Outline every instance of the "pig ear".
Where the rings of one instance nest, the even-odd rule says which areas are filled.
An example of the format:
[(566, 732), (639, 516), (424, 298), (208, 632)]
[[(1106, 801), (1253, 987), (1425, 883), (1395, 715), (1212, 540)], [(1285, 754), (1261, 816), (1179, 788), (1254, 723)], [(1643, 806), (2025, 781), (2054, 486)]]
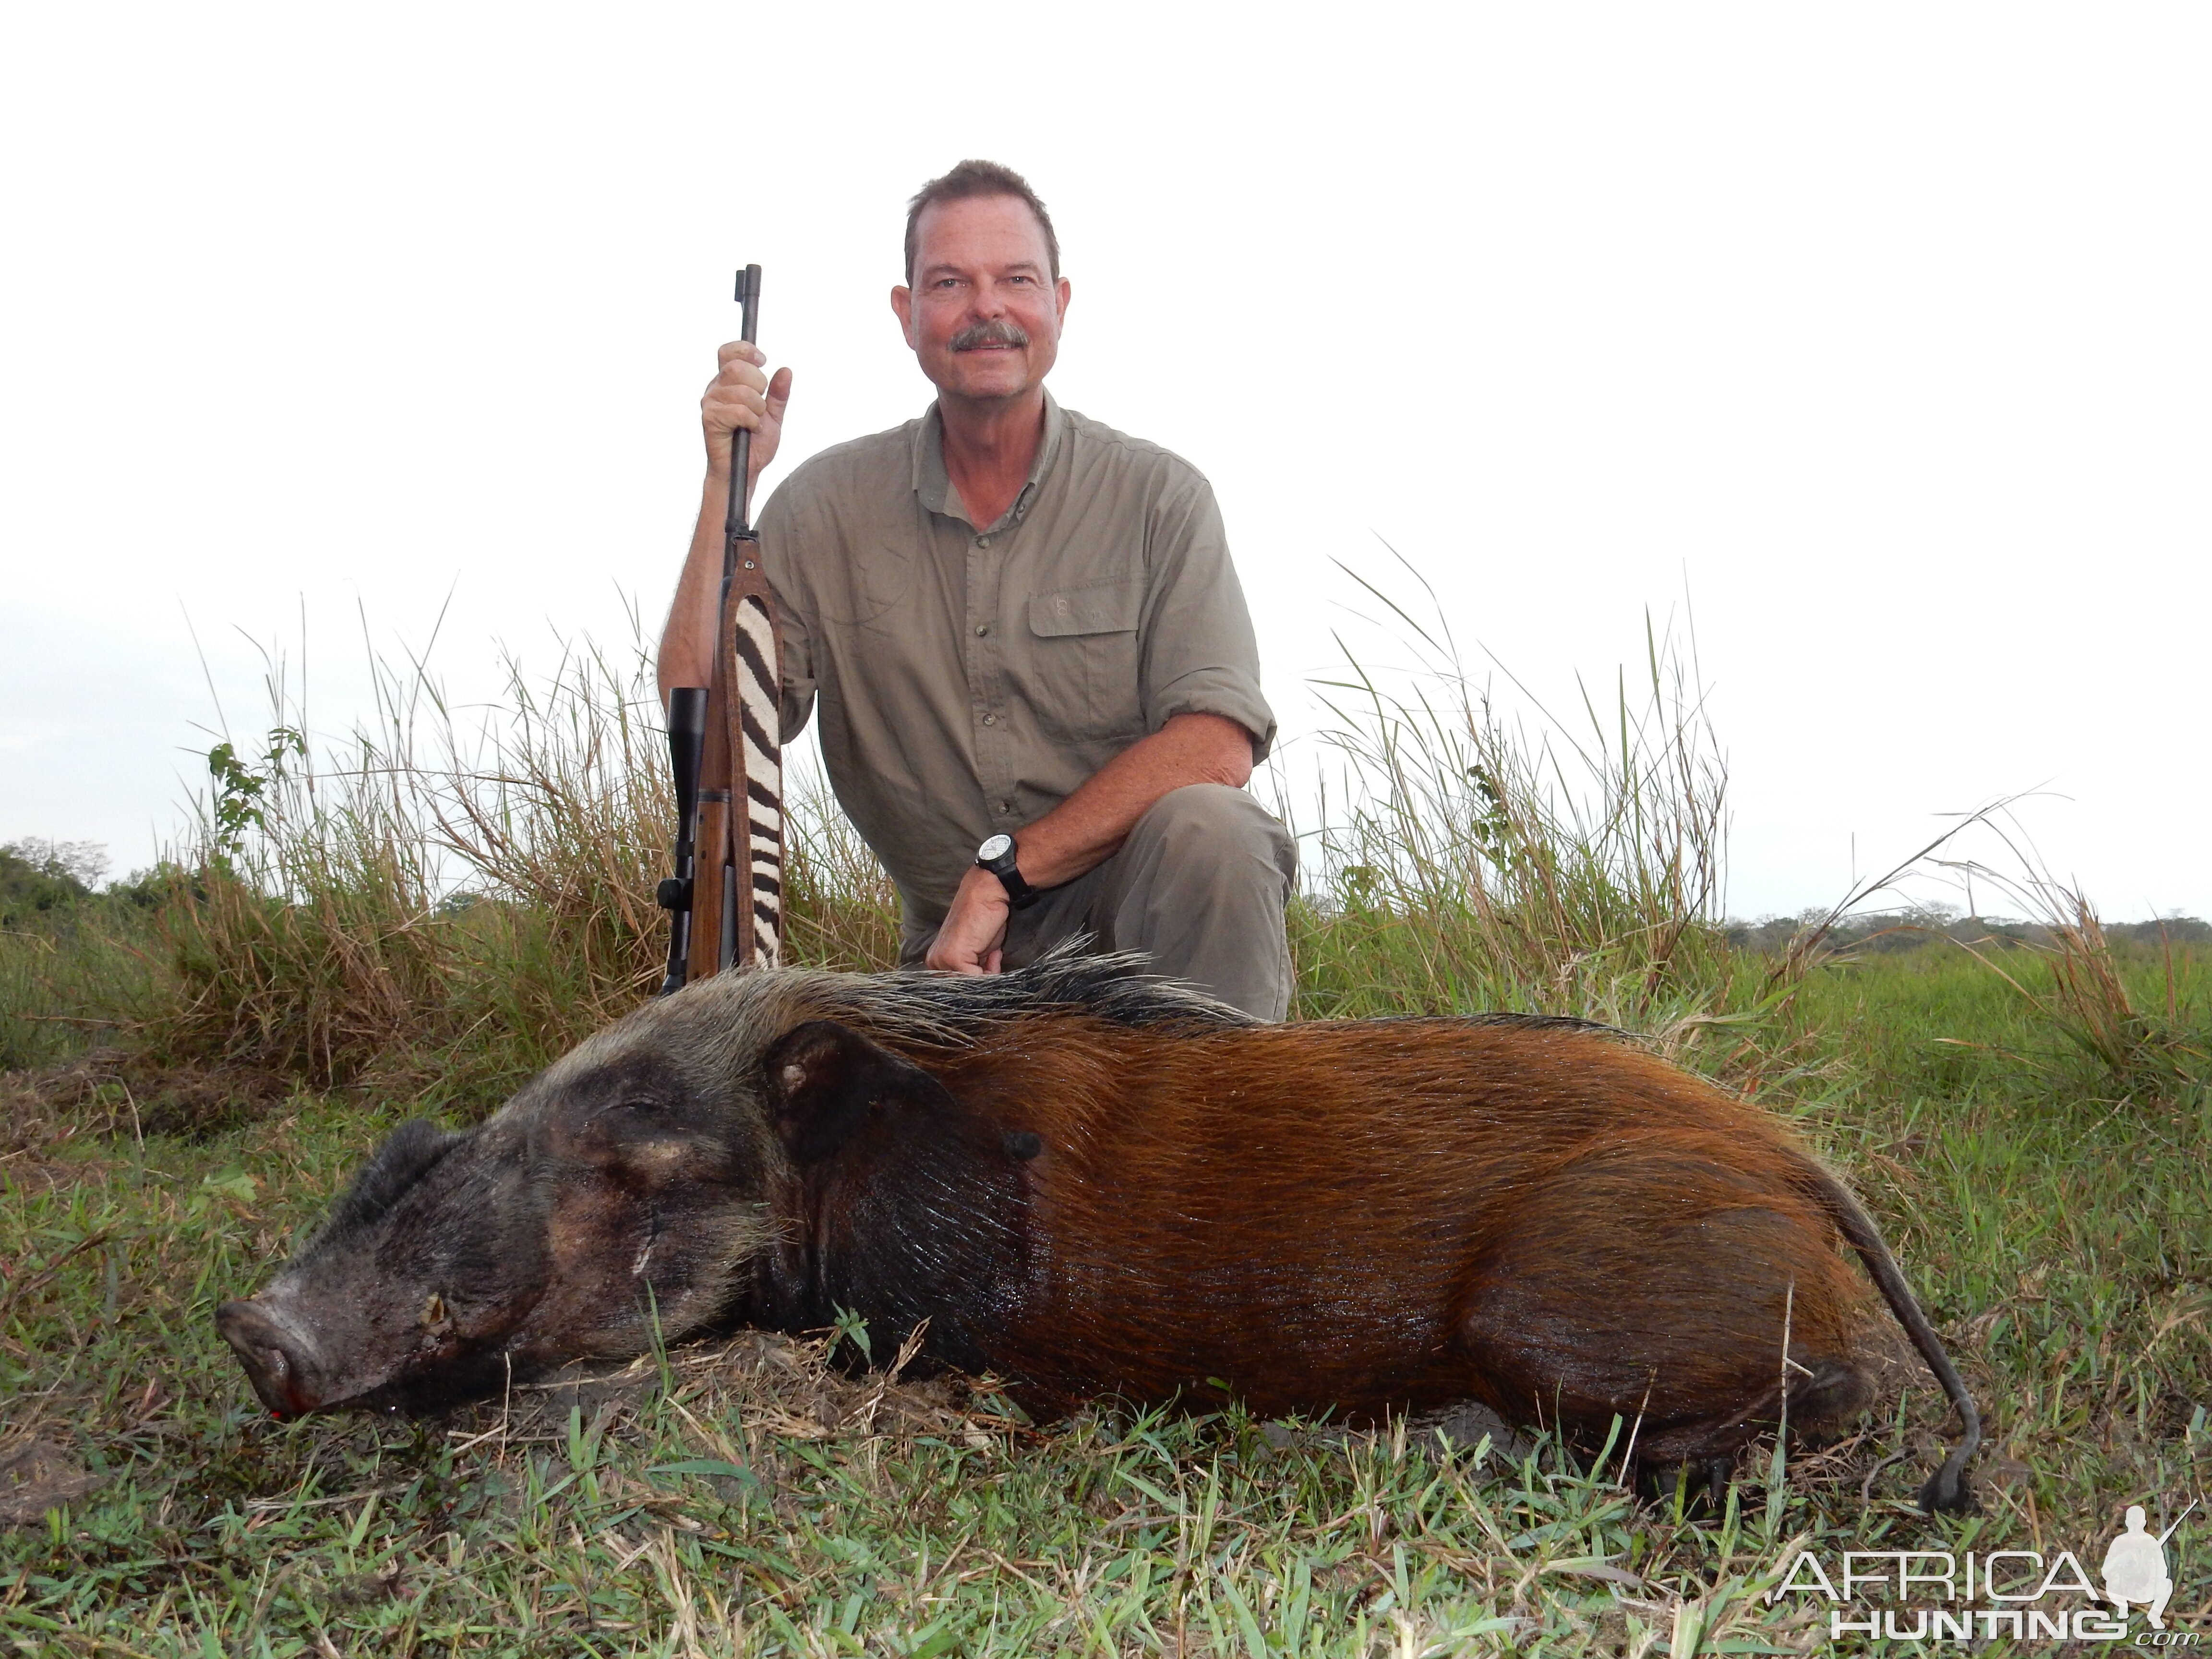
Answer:
[(944, 1086), (923, 1069), (845, 1026), (831, 1021), (816, 1019), (797, 1026), (770, 1048), (763, 1062), (773, 1124), (787, 1152), (800, 1164), (815, 1163), (836, 1152), (864, 1127), (871, 1114), (915, 1109), (949, 1109), (953, 1103)]

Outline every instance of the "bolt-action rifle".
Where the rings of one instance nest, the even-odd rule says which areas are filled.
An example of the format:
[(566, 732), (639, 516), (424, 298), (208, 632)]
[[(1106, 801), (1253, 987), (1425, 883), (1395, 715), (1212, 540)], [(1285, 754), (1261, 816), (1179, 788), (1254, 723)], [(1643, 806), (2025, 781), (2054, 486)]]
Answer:
[[(678, 816), (672, 876), (659, 884), (659, 902), (672, 913), (671, 945), (662, 995), (730, 967), (777, 966), (782, 934), (782, 838), (780, 686), (773, 596), (761, 562), (758, 538), (750, 525), (746, 501), (751, 432), (741, 427), (733, 432), (715, 647), (709, 686), (671, 689), (667, 730)], [(736, 297), (742, 308), (741, 338), (756, 341), (762, 268), (749, 264), (737, 277)]]

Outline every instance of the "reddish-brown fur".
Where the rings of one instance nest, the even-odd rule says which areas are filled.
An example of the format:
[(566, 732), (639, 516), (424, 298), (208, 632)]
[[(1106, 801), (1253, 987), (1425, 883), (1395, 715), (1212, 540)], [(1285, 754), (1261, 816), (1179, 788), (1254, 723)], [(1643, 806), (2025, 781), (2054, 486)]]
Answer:
[(1065, 1404), (1108, 1389), (1146, 1401), (1223, 1381), (1256, 1410), (1367, 1413), (1480, 1397), (1510, 1417), (1601, 1432), (1618, 1413), (1654, 1456), (1717, 1457), (1777, 1413), (1788, 1322), (1796, 1420), (1807, 1424), (1852, 1408), (1864, 1395), (1849, 1337), (1864, 1298), (1818, 1192), (1826, 1177), (1766, 1114), (1621, 1042), (1571, 1029), (1414, 1020), (1301, 1024), (1174, 1036), (1061, 1016), (988, 1030), (973, 1048), (906, 1051), (944, 1085), (964, 1115), (1043, 1143), (1025, 1164), (1028, 1237), (1043, 1256), (1024, 1293), (974, 1322), (984, 1362), (1026, 1382), (1039, 1401)]
[(1113, 959), (1060, 955), (1003, 978), (780, 973), (720, 976), (636, 1012), (546, 1070), (489, 1122), (463, 1136), (409, 1125), (368, 1164), (326, 1226), (261, 1296), (220, 1309), (217, 1321), (271, 1409), (294, 1413), (344, 1402), (426, 1407), (589, 1354), (614, 1355), (733, 1321), (805, 1332), (856, 1311), (886, 1353), (921, 1322), (935, 1360), (1007, 1376), (1044, 1410), (1112, 1393), (1141, 1402), (1237, 1395), (1257, 1411), (1364, 1416), (1480, 1398), (1515, 1423), (1554, 1425), (1593, 1441), (1621, 1420), (1644, 1460), (1723, 1463), (1763, 1423), (1832, 1424), (1868, 1392), (1850, 1340), (1867, 1299), (1847, 1243), (1960, 1413), (1962, 1438), (1921, 1496), (1929, 1508), (1967, 1504), (1962, 1471), (1979, 1437), (1977, 1412), (1874, 1225), (1844, 1189), (1770, 1116), (1610, 1034), (1574, 1023), (1498, 1017), (1261, 1026)]

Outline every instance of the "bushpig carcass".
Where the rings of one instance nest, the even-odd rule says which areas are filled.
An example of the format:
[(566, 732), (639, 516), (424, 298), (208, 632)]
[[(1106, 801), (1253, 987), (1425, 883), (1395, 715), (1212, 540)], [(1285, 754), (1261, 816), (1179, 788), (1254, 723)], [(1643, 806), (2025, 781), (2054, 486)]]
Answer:
[(1596, 1026), (1545, 1017), (1417, 1018), (1266, 1025), (1118, 959), (1057, 955), (1024, 971), (989, 978), (772, 970), (722, 975), (645, 1006), (584, 1042), (471, 1132), (405, 1125), (373, 1157), (324, 1228), (263, 1293), (216, 1315), (264, 1404), (281, 1415), (344, 1405), (426, 1409), (495, 1390), (581, 1357), (629, 1358), (665, 1340), (738, 1325), (817, 1331), (847, 1309), (868, 1319), (883, 1353), (925, 1322), (922, 1352), (948, 1366), (1006, 1376), (1032, 1409), (1053, 1413), (1088, 1398), (1218, 1400), (1224, 1386), (1260, 1413), (1373, 1415), (1478, 1399), (1512, 1422), (1602, 1436), (1616, 1417), (1633, 1425), (1639, 1462), (1723, 1467), (1765, 1425), (1814, 1431), (1848, 1419), (1870, 1394), (1852, 1339), (1867, 1305), (1846, 1243), (1950, 1397), (1966, 1432), (1921, 1495), (1930, 1509), (1969, 1504), (1963, 1469), (1980, 1436), (1974, 1406), (1873, 1224), (1838, 1181), (1768, 1115)]

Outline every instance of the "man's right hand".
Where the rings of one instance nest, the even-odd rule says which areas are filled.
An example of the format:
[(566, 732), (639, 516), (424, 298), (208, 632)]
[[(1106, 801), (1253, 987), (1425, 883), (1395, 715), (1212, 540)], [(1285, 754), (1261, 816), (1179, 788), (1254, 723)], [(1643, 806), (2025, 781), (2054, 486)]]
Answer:
[(720, 370), (702, 398), (702, 423), (710, 477), (726, 478), (729, 471), (732, 431), (739, 427), (753, 432), (746, 483), (747, 491), (772, 459), (779, 445), (783, 415), (789, 396), (793, 372), (787, 368), (776, 370), (772, 381), (764, 370), (765, 356), (757, 345), (740, 341), (725, 343), (719, 349)]
[(980, 867), (970, 867), (965, 873), (946, 916), (927, 952), (924, 965), (933, 969), (972, 975), (999, 974), (1002, 967), (1002, 951), (1012, 908), (1004, 885), (996, 875)]

